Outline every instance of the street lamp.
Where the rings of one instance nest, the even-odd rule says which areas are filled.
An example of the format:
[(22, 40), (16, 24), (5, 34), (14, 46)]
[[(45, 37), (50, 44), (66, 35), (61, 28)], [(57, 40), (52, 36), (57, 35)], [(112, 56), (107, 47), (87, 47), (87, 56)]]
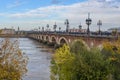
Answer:
[(42, 27), (42, 31), (44, 32), (44, 27)]
[(53, 26), (54, 31), (56, 32), (56, 27), (57, 29), (56, 21), (55, 24)]
[(39, 34), (40, 32), (40, 25), (39, 27)]
[(82, 26), (80, 22), (79, 29), (82, 29)]
[(97, 24), (99, 27), (99, 32), (98, 30), (99, 34), (101, 34), (100, 26), (102, 25), (102, 21), (100, 19)]
[(61, 31), (61, 27), (59, 27), (59, 33)]
[(68, 31), (69, 29), (69, 22), (67, 18), (65, 22), (66, 28), (66, 32), (70, 32)]
[(86, 19), (86, 23), (88, 26), (87, 30), (87, 34), (90, 35), (90, 31), (89, 27), (91, 24), (92, 20), (90, 18), (90, 13), (88, 13), (88, 18)]
[(49, 31), (49, 24), (47, 24), (47, 25), (46, 28), (47, 26), (47, 31)]
[(79, 32), (81, 32), (82, 27), (81, 22), (79, 26), (78, 25), (79, 29)]

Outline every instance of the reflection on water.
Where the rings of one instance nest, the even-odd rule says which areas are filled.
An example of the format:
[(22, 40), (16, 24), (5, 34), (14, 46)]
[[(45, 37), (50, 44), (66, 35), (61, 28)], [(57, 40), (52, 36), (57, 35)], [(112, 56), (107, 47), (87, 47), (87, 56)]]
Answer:
[(27, 73), (23, 78), (23, 80), (50, 80), (50, 66), (49, 68), (50, 64), (51, 55), (52, 51), (51, 53), (52, 50), (48, 48), (47, 48), (39, 43), (39, 42), (26, 38), (21, 38), (19, 39), (20, 45), (21, 50), (27, 54), (29, 58), (28, 64), (27, 69), (28, 67), (28, 71)]

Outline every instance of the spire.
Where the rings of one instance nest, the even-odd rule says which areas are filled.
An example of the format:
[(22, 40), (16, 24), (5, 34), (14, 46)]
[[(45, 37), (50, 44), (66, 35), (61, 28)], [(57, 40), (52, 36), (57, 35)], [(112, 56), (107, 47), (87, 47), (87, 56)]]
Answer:
[(18, 25), (18, 32), (20, 30)]

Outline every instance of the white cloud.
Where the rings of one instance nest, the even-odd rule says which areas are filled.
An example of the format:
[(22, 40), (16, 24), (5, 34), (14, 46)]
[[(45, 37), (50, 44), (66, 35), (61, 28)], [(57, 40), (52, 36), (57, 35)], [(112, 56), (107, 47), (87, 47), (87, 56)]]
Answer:
[(26, 3), (27, 2), (19, 1), (21, 0), (16, 0), (16, 1), (7, 5), (7, 8), (12, 8), (20, 6)]
[(4, 14), (5, 13), (0, 13), (0, 16), (3, 16)]
[(120, 7), (120, 0), (94, 0), (96, 1), (104, 3), (104, 6), (107, 7), (113, 7), (117, 8)]
[[(38, 9), (31, 10), (27, 12), (11, 14), (7, 15), (11, 18), (13, 18), (17, 20), (18, 18), (18, 24), (19, 22), (19, 18), (20, 20), (22, 19), (23, 21), (20, 21), (20, 23), (28, 23), (28, 24), (30, 23), (37, 26), (39, 24), (43, 26), (44, 25), (48, 24), (53, 25), (55, 21), (57, 22), (58, 26), (62, 26), (62, 28), (66, 27), (64, 25), (64, 21), (67, 17), (69, 19), (70, 23), (70, 27), (76, 27), (76, 29), (80, 22), (81, 22), (83, 26), (83, 28), (85, 28), (87, 27), (85, 23), (85, 19), (87, 18), (87, 13), (90, 12), (91, 14), (92, 22), (93, 20), (91, 27), (92, 30), (96, 30), (97, 29), (97, 25), (96, 24), (99, 19), (100, 19), (104, 22), (103, 23), (102, 29), (105, 30), (111, 27), (120, 27), (120, 7), (119, 9), (120, 5), (120, 1), (118, 0), (89, 0), (89, 1), (77, 3), (70, 5), (62, 5), (54, 6), (56, 5), (51, 6), (36, 8)], [(27, 19), (28, 21), (25, 20)], [(33, 19), (34, 17), (34, 21)]]

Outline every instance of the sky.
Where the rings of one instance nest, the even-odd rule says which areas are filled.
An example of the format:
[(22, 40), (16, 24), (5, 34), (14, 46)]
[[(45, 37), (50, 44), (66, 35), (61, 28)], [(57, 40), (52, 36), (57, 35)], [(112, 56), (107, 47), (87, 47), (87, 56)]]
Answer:
[(17, 29), (19, 26), (21, 30), (32, 30), (44, 27), (46, 28), (47, 23), (48, 24), (50, 25), (50, 29), (53, 30), (53, 26), (55, 23), (56, 21), (57, 26), (57, 30), (60, 26), (64, 31), (66, 28), (64, 24), (65, 20), (68, 19), (70, 24), (70, 28), (78, 28), (79, 24), (81, 24), (83, 29), (86, 29), (87, 27), (85, 20), (87, 19), (88, 15), (89, 12), (90, 14), (90, 18), (92, 19), (92, 23), (90, 26), (90, 30), (93, 31), (97, 31), (98, 29), (97, 23), (99, 19), (100, 20), (102, 21), (101, 31), (102, 30), (104, 31), (110, 28), (119, 27), (120, 27), (120, 0), (0, 0), (0, 29), (5, 28), (15, 28), (17, 31)]

